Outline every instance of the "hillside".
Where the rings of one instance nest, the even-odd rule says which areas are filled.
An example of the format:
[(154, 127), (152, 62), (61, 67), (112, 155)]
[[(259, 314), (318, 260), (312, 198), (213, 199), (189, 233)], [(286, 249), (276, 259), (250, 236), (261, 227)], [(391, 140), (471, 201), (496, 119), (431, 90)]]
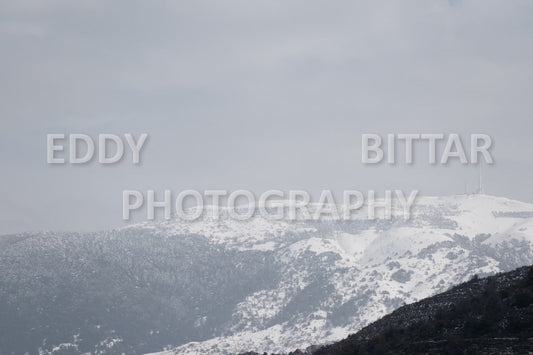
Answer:
[(413, 304), (404, 306), (366, 327), (344, 340), (317, 350), (313, 355), (374, 354), (442, 354), (471, 353), (500, 354), (531, 353), (533, 349), (533, 265), (483, 279), (477, 278), (457, 286), (448, 291)]
[(457, 284), (471, 279), (473, 275), (490, 275), (533, 263), (533, 205), (483, 194), (440, 197), (425, 197), (418, 200), (412, 219), (366, 220), (366, 213), (352, 221), (270, 221), (258, 217), (242, 222), (223, 217), (219, 220), (204, 219), (193, 222), (174, 221), (136, 224), (119, 229), (94, 233), (42, 232), (0, 236), (0, 354), (80, 354), (84, 353), (101, 354), (163, 352), (167, 354), (227, 354), (248, 351), (286, 352), (312, 344), (330, 343), (344, 338), (405, 304), (410, 304), (444, 291)]

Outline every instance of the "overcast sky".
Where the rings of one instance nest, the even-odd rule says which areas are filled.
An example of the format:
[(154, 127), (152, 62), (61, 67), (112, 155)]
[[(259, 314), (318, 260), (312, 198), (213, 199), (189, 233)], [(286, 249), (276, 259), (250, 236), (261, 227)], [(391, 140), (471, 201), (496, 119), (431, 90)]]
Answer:
[[(44, 229), (84, 231), (122, 226), (122, 190), (251, 189), (258, 194), (267, 189), (354, 190), (417, 189), (424, 195), (463, 194), (465, 184), (472, 190), (478, 171), (470, 165), (428, 166), (423, 159), (414, 165), (363, 167), (360, 155), (361, 133), (459, 133), (466, 137), (471, 133), (488, 133), (494, 138), (494, 165), (482, 167), (486, 193), (533, 202), (532, 176), (533, 80), (533, 1), (286, 1), (4, 1), (0, 2), (0, 160), (2, 168), (0, 191), (0, 234)], [(150, 134), (140, 166), (132, 166), (127, 159), (118, 165), (52, 166), (46, 163), (46, 133), (123, 134), (129, 132)]]

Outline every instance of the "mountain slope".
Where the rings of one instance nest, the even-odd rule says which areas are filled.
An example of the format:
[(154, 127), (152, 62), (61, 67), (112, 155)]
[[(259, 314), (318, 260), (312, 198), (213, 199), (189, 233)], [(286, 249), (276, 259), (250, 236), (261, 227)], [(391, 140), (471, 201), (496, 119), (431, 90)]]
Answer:
[[(241, 301), (241, 296), (275, 284), (277, 275), (269, 256), (253, 252), (244, 253), (211, 245), (204, 237), (192, 235), (168, 238), (139, 231), (127, 231), (90, 235), (68, 234), (51, 234), (14, 236), (0, 245), (0, 354), (37, 353), (40, 348), (43, 352), (66, 351), (73, 353), (141, 353), (161, 349), (166, 345), (190, 341), (209, 334), (216, 335), (231, 316), (231, 309)], [(198, 325), (200, 314), (211, 321)]]
[(340, 340), (406, 303), (412, 303), (445, 290), (458, 283), (469, 280), (474, 274), (487, 275), (533, 263), (533, 205), (503, 198), (481, 195), (426, 197), (418, 199), (411, 219), (367, 220), (364, 210), (352, 221), (272, 221), (257, 217), (247, 221), (235, 221), (224, 216), (219, 220), (207, 218), (193, 222), (175, 221), (137, 224), (116, 230), (87, 234), (47, 232), (0, 237), (0, 353), (55, 353), (134, 354), (166, 350), (167, 354), (221, 354), (248, 351), (286, 352), (297, 348)]
[(533, 206), (508, 199), (479, 195), (446, 197), (427, 197), (419, 200), (412, 219), (408, 221), (402, 219), (369, 221), (363, 216), (358, 220), (347, 222), (306, 223), (299, 226), (306, 231), (280, 233), (280, 237), (258, 233), (236, 237), (229, 235), (213, 235), (214, 239), (223, 244), (242, 247), (250, 237), (255, 241), (250, 246), (272, 242), (271, 249), (283, 266), (280, 284), (272, 290), (251, 295), (234, 311), (234, 317), (239, 320), (229, 333), (206, 341), (189, 343), (176, 348), (168, 353), (185, 354), (204, 353), (208, 354), (235, 353), (251, 350), (259, 352), (286, 352), (309, 345), (334, 341), (355, 332), (371, 322), (401, 306), (443, 291), (456, 284), (468, 280), (475, 274), (486, 275), (533, 263), (532, 231), (525, 227), (519, 235), (512, 234), (519, 226), (531, 221)]
[(480, 353), (491, 354), (514, 353), (527, 353), (533, 351), (533, 265), (483, 279), (475, 278), (448, 291), (413, 304), (404, 306), (366, 327), (357, 333), (340, 342), (320, 348), (312, 355), (377, 354), (454, 353)]

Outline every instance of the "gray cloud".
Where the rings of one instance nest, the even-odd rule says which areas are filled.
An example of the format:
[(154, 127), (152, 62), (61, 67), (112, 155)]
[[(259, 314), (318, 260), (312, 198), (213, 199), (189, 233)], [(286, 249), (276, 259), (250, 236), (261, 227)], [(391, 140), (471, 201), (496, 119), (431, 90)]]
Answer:
[[(0, 79), (0, 159), (2, 166), (0, 233), (39, 229), (91, 230), (121, 225), (121, 193), (123, 189), (249, 188), (259, 192), (270, 188), (319, 190), (417, 188), (424, 194), (462, 194), (465, 182), (472, 185), (477, 175), (474, 167), (393, 166), (363, 167), (360, 161), (360, 137), (362, 133), (451, 132), (463, 133), (484, 132), (494, 136), (496, 165), (484, 168), (487, 192), (533, 202), (529, 181), (533, 168), (531, 131), (533, 42), (532, 3), (527, 1), (398, 2), (306, 1), (210, 1), (178, 2), (168, 1), (66, 2), (17, 1), (0, 4)], [(141, 167), (133, 167), (125, 162), (117, 166), (51, 167), (45, 162), (45, 134), (52, 132), (114, 133), (147, 132), (152, 135)]]

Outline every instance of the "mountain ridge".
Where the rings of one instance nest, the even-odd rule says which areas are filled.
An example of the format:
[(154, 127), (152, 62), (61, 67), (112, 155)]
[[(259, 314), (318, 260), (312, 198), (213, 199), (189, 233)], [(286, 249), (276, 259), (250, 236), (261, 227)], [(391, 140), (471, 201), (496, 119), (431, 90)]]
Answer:
[(533, 263), (533, 205), (508, 199), (484, 195), (459, 195), (446, 197), (423, 197), (417, 202), (411, 219), (367, 220), (363, 215), (350, 221), (271, 221), (261, 218), (241, 222), (228, 219), (187, 222), (176, 221), (141, 223), (113, 230), (93, 233), (29, 233), (0, 237), (0, 319), (12, 319), (20, 326), (14, 329), (3, 323), (0, 345), (1, 352), (57, 354), (68, 350), (73, 354), (88, 352), (98, 354), (163, 352), (167, 354), (220, 354), (250, 351), (285, 352), (312, 344), (324, 344), (342, 339), (401, 306), (443, 291), (456, 284), (468, 280), (475, 274), (488, 275)]

